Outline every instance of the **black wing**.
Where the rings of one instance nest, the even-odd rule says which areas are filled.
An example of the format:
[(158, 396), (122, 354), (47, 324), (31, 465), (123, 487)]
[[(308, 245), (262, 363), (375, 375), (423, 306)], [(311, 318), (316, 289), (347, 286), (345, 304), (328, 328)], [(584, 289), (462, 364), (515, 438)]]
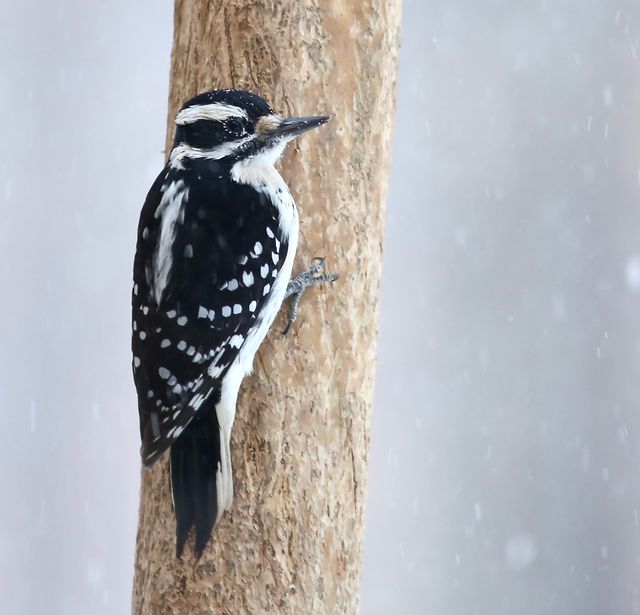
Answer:
[[(151, 465), (183, 431), (205, 400), (219, 395), (220, 383), (258, 319), (279, 270), (285, 259), (288, 246), (279, 229), (278, 211), (267, 197), (249, 187), (222, 180), (209, 163), (207, 170), (186, 184), (186, 174), (170, 169), (163, 171), (151, 189), (142, 211), (138, 232), (132, 303), (133, 330), (132, 341), (134, 375), (138, 396), (143, 463)], [(180, 201), (170, 248), (171, 264), (164, 284), (158, 282), (158, 244), (161, 238), (163, 217), (171, 207), (176, 207), (176, 200)]]

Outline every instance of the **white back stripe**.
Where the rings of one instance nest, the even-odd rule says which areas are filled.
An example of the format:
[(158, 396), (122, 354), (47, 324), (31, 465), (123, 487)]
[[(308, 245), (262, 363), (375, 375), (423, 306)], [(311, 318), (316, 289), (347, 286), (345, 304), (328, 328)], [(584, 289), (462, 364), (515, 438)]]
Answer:
[(175, 228), (184, 200), (189, 192), (183, 181), (179, 180), (164, 187), (162, 198), (155, 213), (155, 217), (162, 217), (160, 235), (153, 259), (153, 270), (152, 293), (158, 306), (160, 303), (162, 295), (167, 283), (172, 263), (172, 247), (175, 236)]

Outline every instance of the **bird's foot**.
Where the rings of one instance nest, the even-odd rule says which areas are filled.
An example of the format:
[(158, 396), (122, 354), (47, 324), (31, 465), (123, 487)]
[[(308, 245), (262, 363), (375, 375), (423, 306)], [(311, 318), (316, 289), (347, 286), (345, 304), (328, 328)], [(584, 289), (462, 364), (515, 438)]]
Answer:
[(308, 288), (326, 282), (334, 282), (339, 278), (339, 274), (335, 273), (330, 273), (325, 271), (325, 258), (316, 257), (313, 265), (290, 281), (285, 294), (285, 299), (291, 297), (291, 299), (288, 307), (287, 324), (283, 331), (283, 335), (287, 334), (291, 326), (297, 317), (298, 306), (303, 292)]

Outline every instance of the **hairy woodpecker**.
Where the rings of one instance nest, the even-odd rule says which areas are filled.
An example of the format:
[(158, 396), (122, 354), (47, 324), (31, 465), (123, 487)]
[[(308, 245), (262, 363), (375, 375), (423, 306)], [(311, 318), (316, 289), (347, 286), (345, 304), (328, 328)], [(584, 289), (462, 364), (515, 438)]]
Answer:
[(230, 433), (235, 414), (238, 391), (244, 376), (251, 372), (253, 359), (286, 296), (293, 295), (288, 324), (294, 319), (298, 300), (305, 287), (338, 277), (322, 272), (323, 260), (290, 281), (298, 237), (298, 212), (287, 186), (274, 166), (288, 142), (300, 134), (328, 122), (328, 116), (281, 118), (260, 96), (240, 90), (213, 90), (199, 95), (186, 102), (177, 115), (175, 141), (167, 163), (149, 191), (141, 213), (137, 236), (132, 301), (132, 335), (133, 369), (138, 398), (143, 463), (150, 467), (166, 449), (171, 448), (171, 481), (176, 520), (177, 556), (181, 554), (191, 527), (195, 525), (195, 552), (200, 556), (216, 523), (232, 503), (233, 488), (230, 449)]

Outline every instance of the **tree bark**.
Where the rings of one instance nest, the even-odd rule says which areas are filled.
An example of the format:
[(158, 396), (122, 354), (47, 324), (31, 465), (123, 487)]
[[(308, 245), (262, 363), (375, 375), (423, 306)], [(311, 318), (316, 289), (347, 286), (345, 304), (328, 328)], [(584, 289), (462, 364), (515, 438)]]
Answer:
[(326, 256), (329, 270), (342, 273), (339, 282), (305, 292), (298, 320), (287, 337), (280, 336), (284, 321), (279, 319), (256, 357), (254, 374), (242, 386), (232, 440), (235, 495), (232, 510), (224, 515), (199, 563), (193, 560), (190, 541), (181, 561), (175, 558), (175, 524), (170, 493), (167, 456), (143, 474), (132, 612), (140, 614), (356, 613), (363, 539), (363, 522), (383, 234), (393, 118), (401, 0), (176, 0), (167, 145), (172, 141), (174, 113), (186, 98), (212, 88), (236, 87), (260, 93), (279, 112), (286, 115), (332, 114), (335, 121), (291, 144), (280, 168), (300, 209), (301, 233), (295, 273), (312, 262), (312, 256)]

